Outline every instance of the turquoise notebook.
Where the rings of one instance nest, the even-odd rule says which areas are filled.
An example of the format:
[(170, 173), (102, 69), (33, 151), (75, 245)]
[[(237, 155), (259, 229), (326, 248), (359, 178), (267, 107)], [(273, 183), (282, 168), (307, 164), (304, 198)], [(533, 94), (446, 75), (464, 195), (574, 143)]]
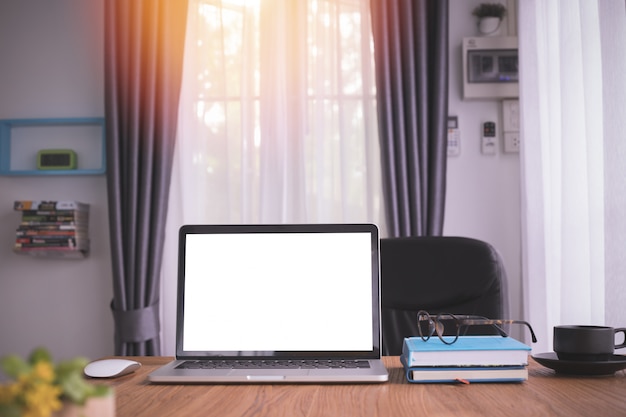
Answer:
[(460, 336), (456, 342), (450, 345), (445, 344), (437, 337), (431, 337), (428, 341), (424, 341), (419, 337), (404, 338), (402, 358), (404, 364), (408, 367), (424, 367), (431, 366), (450, 367), (463, 366), (467, 367), (484, 366), (527, 366), (531, 347), (511, 337), (503, 337), (499, 335), (493, 336)]

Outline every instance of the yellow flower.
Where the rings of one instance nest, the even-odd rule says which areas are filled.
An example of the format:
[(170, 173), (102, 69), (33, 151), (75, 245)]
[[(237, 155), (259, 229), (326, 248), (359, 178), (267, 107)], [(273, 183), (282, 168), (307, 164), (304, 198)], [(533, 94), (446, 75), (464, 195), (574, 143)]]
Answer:
[(11, 404), (15, 399), (15, 398), (19, 393), (20, 389), (17, 383), (10, 383), (12, 384), (0, 385), (0, 404)]
[(53, 384), (55, 377), (54, 367), (51, 363), (41, 361), (34, 364), (27, 373), (20, 374), (14, 383), (0, 386), (0, 404), (19, 407), (22, 411), (21, 417), (49, 417), (53, 411), (59, 410), (62, 406), (60, 399), (63, 390), (58, 386)]
[(54, 411), (61, 409), (62, 403), (59, 398), (62, 392), (62, 390), (57, 386), (44, 383), (39, 383), (32, 386), (30, 390), (24, 393), (25, 408), (23, 417), (47, 417)]
[(45, 382), (51, 382), (55, 379), (54, 367), (50, 362), (46, 362), (40, 361), (35, 364), (32, 372), (33, 376)]
[(27, 361), (16, 355), (10, 355), (0, 358), (0, 370), (15, 381), (5, 384), (0, 384), (0, 417), (7, 415), (25, 417), (49, 417), (52, 413), (61, 409), (64, 401), (83, 404), (88, 397), (106, 395), (109, 391), (108, 386), (103, 389), (90, 384), (83, 378), (83, 369), (87, 361), (83, 358), (77, 358), (67, 361), (62, 361), (55, 365), (47, 351), (43, 348), (38, 348), (32, 353)]

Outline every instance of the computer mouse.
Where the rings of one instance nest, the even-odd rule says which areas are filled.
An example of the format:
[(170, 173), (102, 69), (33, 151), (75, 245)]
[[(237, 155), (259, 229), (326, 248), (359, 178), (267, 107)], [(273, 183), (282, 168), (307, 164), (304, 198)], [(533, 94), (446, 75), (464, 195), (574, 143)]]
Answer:
[(141, 363), (133, 360), (125, 359), (100, 359), (102, 360), (97, 360), (90, 363), (85, 366), (84, 371), (85, 375), (94, 378), (112, 378), (126, 375), (135, 371), (141, 367)]

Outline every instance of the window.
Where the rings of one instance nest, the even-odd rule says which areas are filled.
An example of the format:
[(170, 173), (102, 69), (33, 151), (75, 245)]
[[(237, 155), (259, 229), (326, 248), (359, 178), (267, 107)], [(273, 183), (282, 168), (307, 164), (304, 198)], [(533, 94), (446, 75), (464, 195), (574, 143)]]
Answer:
[(368, 0), (190, 0), (190, 6), (175, 169), (181, 175), (172, 185), (178, 186), (183, 203), (183, 222), (227, 223), (310, 222), (373, 222), (381, 224), (382, 212), (373, 54)]

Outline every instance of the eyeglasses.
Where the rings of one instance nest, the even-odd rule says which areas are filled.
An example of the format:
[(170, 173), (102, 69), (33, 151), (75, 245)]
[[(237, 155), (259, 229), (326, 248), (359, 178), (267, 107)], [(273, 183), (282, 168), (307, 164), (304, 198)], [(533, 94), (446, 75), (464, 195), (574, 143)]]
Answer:
[(425, 341), (429, 340), (432, 335), (436, 333), (440, 340), (444, 343), (449, 345), (455, 343), (461, 334), (461, 328), (474, 325), (492, 325), (502, 337), (508, 337), (508, 334), (499, 326), (505, 324), (522, 324), (528, 327), (534, 344), (538, 341), (531, 326), (528, 322), (519, 320), (510, 320), (490, 319), (481, 316), (465, 315), (458, 315), (447, 313), (442, 313), (432, 317), (427, 311), (420, 310), (417, 314), (417, 320), (418, 330), (421, 338)]

